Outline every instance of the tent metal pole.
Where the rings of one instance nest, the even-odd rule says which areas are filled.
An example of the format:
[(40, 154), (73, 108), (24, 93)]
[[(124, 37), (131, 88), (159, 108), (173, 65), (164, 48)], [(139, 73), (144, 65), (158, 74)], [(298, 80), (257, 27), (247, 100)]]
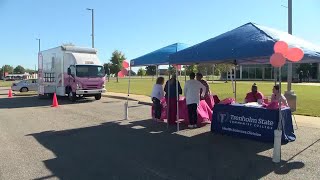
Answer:
[[(233, 68), (230, 68), (229, 72), (231, 81), (232, 83), (232, 85), (233, 93), (236, 100), (235, 86), (234, 83), (234, 79), (232, 73)], [(228, 74), (227, 72), (227, 76), (228, 78)]]
[(277, 81), (277, 75), (276, 68), (273, 68), (274, 72), (274, 85), (276, 85)]
[(129, 74), (128, 87), (127, 100), (125, 104), (125, 118), (123, 119), (128, 120), (129, 119), (128, 114), (128, 106), (130, 91), (131, 77), (131, 65), (129, 69)]
[(214, 80), (214, 72), (215, 64), (213, 64), (212, 67), (212, 84)]
[(187, 66), (186, 65), (184, 66), (185, 72), (185, 83), (187, 79), (187, 73), (186, 75), (187, 70)]
[(281, 66), (279, 69), (279, 74), (278, 72), (279, 76), (279, 88), (280, 96), (278, 97), (279, 105), (279, 122), (278, 129), (281, 130), (282, 130), (282, 121), (281, 116), (282, 116), (281, 112), (282, 98), (282, 93), (281, 80), (282, 82), (281, 73)]
[(235, 68), (234, 72), (235, 86), (235, 102), (237, 102), (237, 79), (236, 72), (237, 68), (236, 70), (237, 66), (235, 64), (235, 66), (234, 70)]
[[(169, 78), (167, 82), (168, 84), (167, 85), (168, 91), (167, 89), (168, 94), (166, 99), (167, 103), (167, 130), (169, 127), (169, 116), (170, 102), (170, 76), (171, 72), (169, 71)], [(169, 68), (168, 69), (170, 70), (170, 65), (169, 63)]]
[[(178, 79), (179, 78), (177, 78), (176, 81), (176, 92), (177, 98), (176, 96), (177, 101), (176, 103), (177, 107), (176, 116), (177, 130), (178, 132), (179, 130), (179, 97), (178, 82), (179, 82)], [(177, 76), (178, 77), (178, 64), (176, 67), (176, 78)]]
[(159, 75), (159, 71), (158, 73), (159, 67), (160, 66), (156, 65), (156, 76), (158, 79)]

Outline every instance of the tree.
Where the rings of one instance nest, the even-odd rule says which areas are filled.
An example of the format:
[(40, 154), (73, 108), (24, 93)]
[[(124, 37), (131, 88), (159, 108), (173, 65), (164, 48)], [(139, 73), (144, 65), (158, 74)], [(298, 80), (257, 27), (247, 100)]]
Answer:
[(36, 73), (38, 71), (31, 69), (27, 68), (26, 67), (25, 72), (30, 73)]
[(156, 66), (146, 66), (145, 70), (146, 68), (146, 75), (152, 76), (156, 75)]
[(209, 75), (213, 75), (213, 71), (211, 70), (213, 70), (213, 66), (215, 65), (212, 64), (200, 64), (199, 66), (198, 64), (197, 70), (198, 68), (198, 72), (202, 73), (203, 75), (207, 74)]
[(141, 77), (146, 75), (146, 71), (142, 68), (139, 69), (137, 74), (139, 75), (137, 76), (141, 76)]
[(194, 73), (198, 72), (197, 65), (189, 65), (184, 67), (186, 72), (187, 76), (190, 75), (191, 72), (195, 72)]
[(106, 76), (107, 74), (108, 82), (110, 81), (110, 76), (111, 72), (110, 71), (111, 63), (104, 63), (103, 65), (105, 72)]
[(9, 65), (5, 65), (1, 68), (1, 72), (2, 76), (6, 71), (8, 73), (12, 73), (13, 71), (13, 67)]
[(176, 71), (175, 67), (171, 66), (169, 66), (168, 69), (168, 75), (171, 75), (176, 72)]
[(24, 66), (23, 68), (21, 65), (19, 65), (15, 68), (14, 69), (14, 73), (19, 74), (24, 74), (25, 72)]
[(216, 69), (221, 73), (218, 73), (222, 76), (226, 78), (226, 82), (227, 80), (227, 74), (234, 65), (232, 64), (217, 64), (215, 67), (215, 71)]
[(123, 61), (127, 58), (125, 56), (121, 51), (115, 50), (112, 54), (112, 56), (110, 60), (111, 64), (110, 68), (110, 72), (111, 74), (115, 74), (115, 75), (117, 79), (117, 83), (118, 81), (118, 72), (121, 71), (122, 67), (122, 65)]
[(156, 75), (156, 68), (157, 70), (156, 66), (146, 66), (145, 70), (146, 68), (146, 75), (152, 76), (152, 82), (154, 78), (154, 75)]

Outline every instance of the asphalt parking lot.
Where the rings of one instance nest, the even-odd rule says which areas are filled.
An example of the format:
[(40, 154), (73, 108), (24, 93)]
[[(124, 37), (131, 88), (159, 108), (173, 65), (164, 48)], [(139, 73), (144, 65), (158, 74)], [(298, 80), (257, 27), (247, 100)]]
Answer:
[[(100, 101), (96, 101), (92, 98), (81, 99), (76, 103), (70, 103), (66, 98), (59, 98), (59, 108), (50, 107), (52, 100), (48, 99), (39, 99), (34, 96), (15, 96), (9, 100), (5, 95), (0, 95), (0, 180), (9, 180), (32, 179), (38, 180), (47, 179), (69, 179), (73, 180), (90, 179), (104, 179), (119, 180), (125, 179), (136, 180), (179, 179), (183, 180), (194, 179), (204, 180), (213, 179), (320, 179), (320, 129), (301, 126), (296, 130), (297, 140), (282, 146), (282, 163), (274, 164), (271, 159), (273, 144), (264, 143), (209, 133), (209, 126), (192, 130), (184, 129), (176, 134), (176, 127), (167, 128), (166, 124), (150, 121), (150, 106), (142, 105), (130, 100), (129, 115), (131, 120), (123, 120), (124, 100), (103, 97)], [(1, 88), (0, 94), (6, 94), (8, 90)]]

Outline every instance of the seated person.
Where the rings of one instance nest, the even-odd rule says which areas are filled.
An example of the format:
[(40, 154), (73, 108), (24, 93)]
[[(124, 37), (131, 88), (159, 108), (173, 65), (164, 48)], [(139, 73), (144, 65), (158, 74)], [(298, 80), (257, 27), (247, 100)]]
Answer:
[(281, 95), (279, 88), (280, 90), (280, 86), (279, 85), (275, 85), (273, 88), (273, 93), (271, 97), (271, 103), (273, 102), (277, 102), (278, 104), (279, 96), (280, 96), (282, 104), (282, 106), (284, 106), (289, 107), (289, 106), (285, 97), (282, 93)]
[(252, 85), (251, 92), (247, 93), (246, 97), (245, 98), (245, 103), (254, 102), (259, 102), (257, 103), (262, 104), (263, 100), (263, 95), (262, 93), (258, 91), (258, 88), (256, 84), (255, 83)]

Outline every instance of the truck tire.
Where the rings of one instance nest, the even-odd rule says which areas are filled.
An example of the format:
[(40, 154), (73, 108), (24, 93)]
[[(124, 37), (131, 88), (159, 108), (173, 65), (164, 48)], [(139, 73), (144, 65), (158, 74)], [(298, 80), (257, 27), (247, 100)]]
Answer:
[(68, 97), (70, 101), (75, 102), (76, 100), (76, 93), (75, 93), (71, 91), (68, 93)]
[(96, 94), (95, 96), (95, 100), (100, 100), (101, 98), (101, 92), (100, 94)]

